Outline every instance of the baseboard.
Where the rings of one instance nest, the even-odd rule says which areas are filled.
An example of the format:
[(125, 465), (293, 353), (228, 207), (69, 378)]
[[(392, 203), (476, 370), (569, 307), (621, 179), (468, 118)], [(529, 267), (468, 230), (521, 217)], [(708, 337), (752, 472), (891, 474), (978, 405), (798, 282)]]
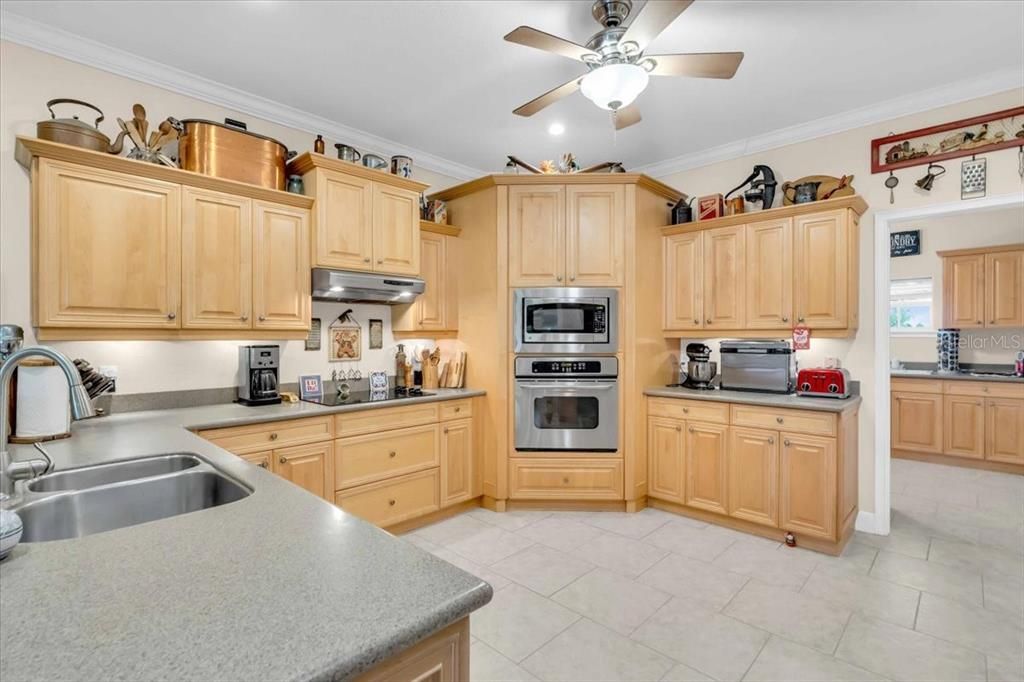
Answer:
[(876, 524), (876, 516), (873, 512), (859, 511), (855, 524), (855, 530), (872, 534), (888, 534), (886, 533), (879, 533)]

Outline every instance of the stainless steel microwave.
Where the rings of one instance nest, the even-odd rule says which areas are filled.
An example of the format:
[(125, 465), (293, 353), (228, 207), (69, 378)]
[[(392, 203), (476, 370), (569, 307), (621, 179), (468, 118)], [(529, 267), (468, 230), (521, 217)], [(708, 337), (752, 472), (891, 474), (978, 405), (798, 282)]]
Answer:
[(514, 289), (513, 312), (514, 353), (614, 353), (618, 351), (618, 290), (610, 288), (587, 288), (557, 287), (557, 288)]

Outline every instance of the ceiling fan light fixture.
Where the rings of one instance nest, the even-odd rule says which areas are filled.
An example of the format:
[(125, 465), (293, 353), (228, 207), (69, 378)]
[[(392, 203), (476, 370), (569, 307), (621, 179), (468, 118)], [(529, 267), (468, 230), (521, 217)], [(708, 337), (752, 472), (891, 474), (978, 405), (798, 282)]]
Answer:
[(647, 70), (635, 64), (619, 64), (604, 65), (591, 71), (584, 76), (580, 85), (583, 95), (601, 108), (614, 111), (630, 105), (648, 85), (649, 77)]

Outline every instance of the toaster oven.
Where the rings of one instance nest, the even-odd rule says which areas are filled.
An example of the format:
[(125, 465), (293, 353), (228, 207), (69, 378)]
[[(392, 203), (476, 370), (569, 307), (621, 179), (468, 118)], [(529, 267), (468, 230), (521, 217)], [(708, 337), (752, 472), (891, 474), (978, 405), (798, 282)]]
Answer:
[(721, 373), (720, 388), (725, 389), (785, 394), (792, 393), (794, 380), (793, 359), (793, 350), (785, 340), (727, 340), (720, 343), (720, 367)]

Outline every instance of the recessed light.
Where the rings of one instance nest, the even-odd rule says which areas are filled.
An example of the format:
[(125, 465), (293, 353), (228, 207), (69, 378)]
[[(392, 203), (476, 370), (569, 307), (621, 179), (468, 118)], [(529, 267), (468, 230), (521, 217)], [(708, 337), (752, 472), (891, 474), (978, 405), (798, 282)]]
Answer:
[(548, 133), (554, 136), (562, 135), (565, 131), (565, 127), (562, 123), (556, 122), (551, 124), (548, 128)]

